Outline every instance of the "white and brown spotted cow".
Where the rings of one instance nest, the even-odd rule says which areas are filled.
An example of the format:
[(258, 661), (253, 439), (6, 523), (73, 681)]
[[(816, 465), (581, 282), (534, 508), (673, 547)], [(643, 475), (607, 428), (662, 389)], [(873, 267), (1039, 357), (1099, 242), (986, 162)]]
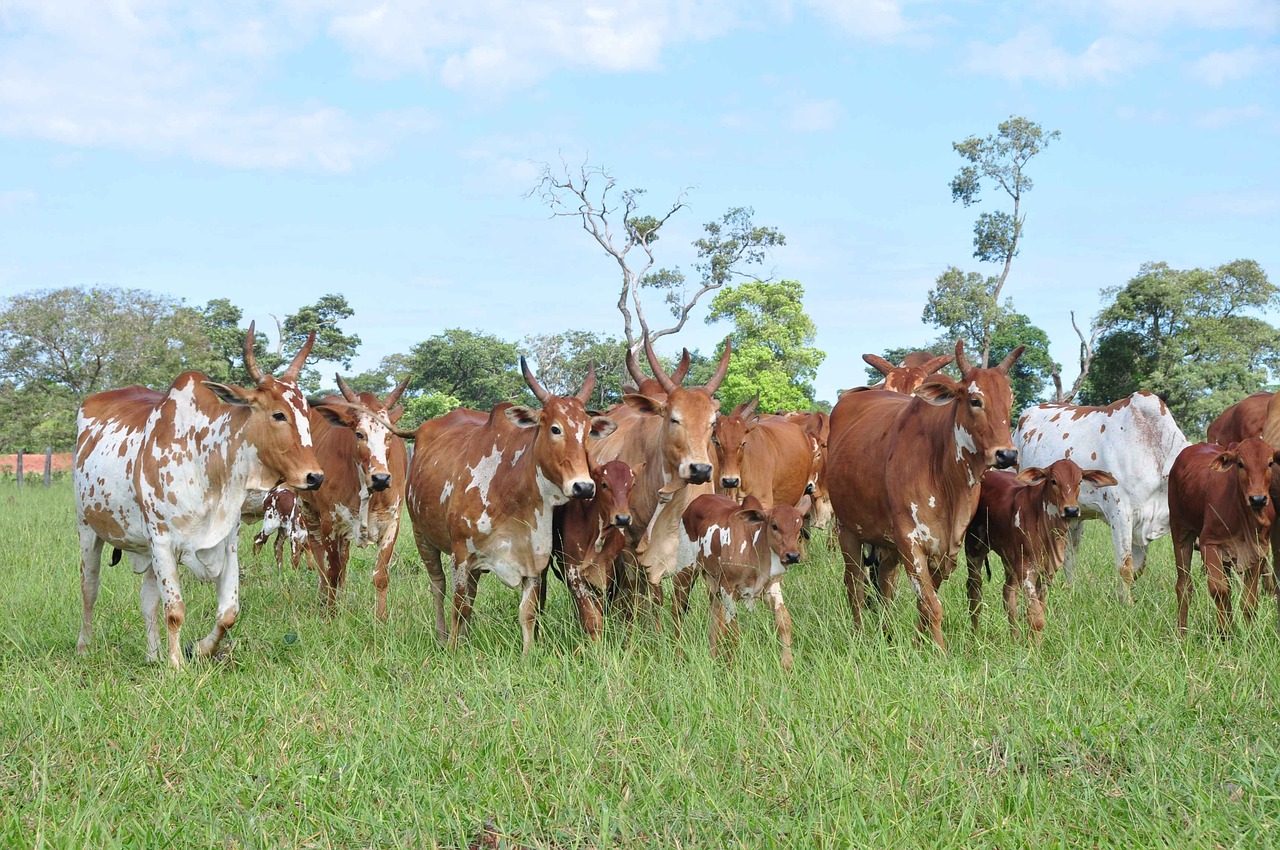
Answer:
[[(261, 506), (262, 526), (253, 543), (253, 551), (256, 556), (274, 533), (275, 539), (273, 548), (276, 561), (279, 566), (284, 566), (284, 551), (287, 546), (292, 567), (297, 568), (307, 542), (307, 530), (300, 512), (295, 492), (287, 487), (275, 487), (265, 493)], [(247, 518), (254, 518), (257, 511), (247, 512)]]
[(157, 660), (160, 646), (158, 616), (162, 609), (168, 633), (168, 659), (175, 668), (183, 664), (180, 635), (186, 612), (176, 567), (182, 562), (196, 578), (217, 583), (217, 620), (211, 633), (194, 645), (199, 656), (211, 656), (239, 614), (238, 532), (247, 491), (285, 484), (298, 489), (316, 489), (324, 479), (312, 448), (307, 401), (295, 383), (316, 336), (312, 334), (279, 380), (258, 370), (253, 355), (254, 328), (251, 324), (244, 348), (245, 368), (258, 384), (251, 389), (215, 383), (199, 372), (183, 372), (165, 393), (137, 386), (95, 394), (86, 399), (79, 410), (74, 479), (81, 552), (83, 619), (77, 649), (86, 652), (92, 636), (92, 615), (99, 589), (103, 544), (128, 553), (135, 572), (142, 574), (141, 605), (147, 632), (147, 659)]

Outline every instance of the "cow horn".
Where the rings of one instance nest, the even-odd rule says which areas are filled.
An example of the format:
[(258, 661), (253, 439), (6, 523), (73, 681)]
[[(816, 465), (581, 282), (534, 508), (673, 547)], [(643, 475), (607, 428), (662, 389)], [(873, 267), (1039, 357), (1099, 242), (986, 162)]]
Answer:
[(265, 377), (257, 365), (254, 351), (255, 345), (255, 328), (256, 322), (251, 322), (245, 339), (243, 352), (245, 369), (250, 376), (256, 383), (261, 383)]
[(705, 386), (706, 390), (713, 395), (716, 392), (724, 379), (727, 372), (732, 348), (731, 337), (726, 337), (724, 343), (724, 351), (719, 365), (711, 380)]
[(895, 367), (891, 363), (881, 356), (873, 354), (865, 354), (861, 357), (866, 363), (874, 368), (886, 377), (889, 376)]
[(634, 352), (629, 345), (626, 355), (626, 366), (629, 373), (638, 386), (648, 379), (641, 369)]
[(681, 359), (675, 370), (670, 375), (672, 381), (677, 385), (681, 385), (690, 368), (691, 356), (687, 348), (683, 348)]
[(525, 357), (521, 355), (519, 360), (522, 373), (525, 381), (539, 402), (546, 404), (551, 395), (538, 381), (529, 368)]
[(576, 396), (585, 406), (587, 404), (596, 385), (596, 374), (594, 364), (592, 364), (583, 385)]
[(655, 377), (665, 392), (669, 394), (675, 391), (677, 385), (663, 369), (654, 352), (650, 340), (646, 334), (644, 345), (646, 355)]
[(396, 386), (386, 398), (383, 403), (384, 408), (389, 410), (394, 407), (407, 387), (412, 376), (411, 372)]
[(295, 356), (282, 376), (281, 380), (296, 382), (316, 340), (316, 332), (313, 330), (309, 335), (307, 340), (299, 351)]
[(335, 374), (335, 378), (339, 389), (344, 398), (353, 405), (357, 405), (361, 403), (358, 396), (349, 386), (340, 374)]
[(996, 368), (1002, 373), (1007, 374), (1008, 370), (1023, 353), (1026, 349), (1026, 345), (1019, 345), (1008, 354), (1000, 363)]
[(958, 339), (956, 344), (955, 355), (955, 362), (962, 376), (972, 368), (965, 356), (963, 339)]
[(951, 364), (955, 359), (954, 355), (948, 354), (932, 358), (920, 366), (925, 376), (931, 375)]

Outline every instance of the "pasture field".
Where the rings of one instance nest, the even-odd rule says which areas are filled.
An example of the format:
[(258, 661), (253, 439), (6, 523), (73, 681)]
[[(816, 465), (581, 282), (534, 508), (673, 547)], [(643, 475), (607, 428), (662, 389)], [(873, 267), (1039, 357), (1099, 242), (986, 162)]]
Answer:
[[(1225, 643), (1210, 637), (1211, 607), (1198, 572), (1189, 639), (1174, 639), (1173, 564), (1168, 540), (1157, 543), (1131, 608), (1118, 604), (1106, 527), (1091, 523), (1082, 568), (1073, 586), (1054, 585), (1043, 645), (1010, 640), (996, 582), (987, 584), (981, 631), (970, 633), (961, 574), (943, 587), (948, 654), (914, 639), (915, 605), (905, 582), (887, 613), (897, 639), (851, 629), (835, 550), (819, 537), (784, 585), (794, 620), (796, 667), (782, 672), (768, 607), (744, 612), (743, 640), (731, 664), (707, 657), (705, 594), (699, 589), (678, 658), (668, 620), (662, 632), (613, 624), (601, 644), (584, 643), (563, 587), (553, 583), (538, 646), (522, 659), (514, 590), (483, 580), (472, 639), (452, 654), (438, 646), (431, 628), (429, 583), (406, 532), (392, 570), (390, 623), (372, 620), (371, 551), (357, 552), (338, 611), (327, 619), (317, 613), (314, 573), (276, 568), (267, 551), (255, 559), (243, 534), (242, 614), (227, 658), (174, 672), (145, 663), (137, 579), (125, 564), (105, 568), (93, 648), (85, 659), (74, 654), (80, 610), (77, 548), (70, 483), (47, 490), (0, 485), (0, 763), (0, 847), (619, 847), (1098, 846), (1259, 847), (1280, 845), (1280, 672), (1275, 603), (1265, 596), (1259, 620)], [(213, 589), (188, 578), (186, 639), (204, 635), (213, 619)]]

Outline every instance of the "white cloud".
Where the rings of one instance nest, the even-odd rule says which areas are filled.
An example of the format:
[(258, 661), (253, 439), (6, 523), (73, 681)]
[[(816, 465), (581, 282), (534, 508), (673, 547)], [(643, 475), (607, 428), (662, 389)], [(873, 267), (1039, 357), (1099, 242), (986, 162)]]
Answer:
[(0, 212), (10, 212), (25, 204), (34, 203), (37, 198), (36, 193), (30, 190), (9, 190), (7, 191), (0, 191)]
[(910, 0), (799, 0), (803, 5), (809, 8), (822, 18), (840, 27), (848, 33), (870, 41), (888, 43), (899, 42), (917, 34), (929, 22), (909, 19), (904, 13)]
[(1265, 118), (1268, 114), (1267, 110), (1256, 103), (1239, 107), (1226, 107), (1209, 110), (1198, 115), (1195, 122), (1200, 127), (1210, 129), (1218, 129), (1244, 123), (1252, 122)]
[(1058, 4), (1068, 12), (1082, 16), (1104, 18), (1111, 26), (1129, 31), (1145, 33), (1177, 26), (1189, 26), (1206, 29), (1251, 29), (1272, 31), (1280, 26), (1280, 4), (1273, 0), (1058, 0)]
[(1055, 44), (1047, 31), (1039, 26), (1023, 30), (1003, 43), (992, 45), (974, 42), (970, 44), (965, 68), (972, 72), (1000, 77), (1015, 82), (1026, 80), (1062, 86), (1067, 86), (1086, 81), (1103, 82), (1139, 67), (1155, 58), (1156, 50), (1152, 45), (1115, 36), (1103, 36), (1090, 43), (1082, 52), (1074, 54)]
[(1216, 51), (1206, 54), (1192, 64), (1190, 70), (1191, 75), (1208, 85), (1217, 87), (1226, 83), (1250, 77), (1263, 72), (1280, 68), (1280, 48), (1261, 48), (1254, 44), (1231, 51)]

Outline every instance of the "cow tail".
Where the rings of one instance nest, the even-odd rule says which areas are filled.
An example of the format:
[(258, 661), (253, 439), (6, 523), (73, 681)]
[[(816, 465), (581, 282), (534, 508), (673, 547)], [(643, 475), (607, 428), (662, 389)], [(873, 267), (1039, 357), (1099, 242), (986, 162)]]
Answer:
[(110, 564), (112, 566), (116, 566), (120, 562), (122, 555), (122, 550), (113, 546)]
[(983, 557), (984, 565), (986, 573), (986, 579), (989, 583), (992, 579), (991, 568), (990, 566), (989, 557)]

